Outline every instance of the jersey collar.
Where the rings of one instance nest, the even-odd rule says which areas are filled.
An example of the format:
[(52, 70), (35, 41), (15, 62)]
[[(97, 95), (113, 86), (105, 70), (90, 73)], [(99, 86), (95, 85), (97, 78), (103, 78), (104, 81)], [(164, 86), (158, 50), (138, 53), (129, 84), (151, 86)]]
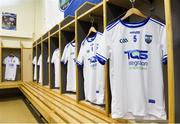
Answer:
[(127, 27), (131, 28), (135, 28), (144, 26), (146, 23), (147, 25), (147, 23), (150, 19), (150, 17), (148, 17), (148, 18), (142, 21), (138, 22), (125, 22), (121, 20), (119, 20), (121, 24)]
[(88, 37), (85, 39), (89, 42), (91, 42), (95, 40), (98, 32), (96, 32), (92, 37)]

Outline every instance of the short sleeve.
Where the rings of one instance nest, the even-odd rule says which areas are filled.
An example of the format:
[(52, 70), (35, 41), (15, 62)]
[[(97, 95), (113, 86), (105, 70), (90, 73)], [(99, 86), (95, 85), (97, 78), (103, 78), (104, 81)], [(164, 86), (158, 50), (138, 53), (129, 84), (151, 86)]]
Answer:
[(51, 62), (50, 61), (50, 58), (48, 56), (47, 63)]
[(85, 49), (85, 42), (83, 41), (81, 45), (80, 49), (77, 60), (77, 64), (80, 66), (84, 65), (83, 64), (84, 57)]
[(41, 56), (40, 54), (37, 65), (40, 65), (41, 63)]
[(166, 38), (166, 27), (165, 26), (161, 26), (160, 38), (161, 42), (162, 58), (162, 60), (163, 64), (167, 64), (167, 51)]
[(61, 58), (61, 62), (64, 64), (66, 64), (68, 60), (68, 45), (69, 45), (68, 43), (65, 47)]
[(7, 57), (3, 60), (3, 64), (7, 64)]
[(108, 44), (109, 38), (108, 33), (106, 30), (103, 34), (103, 38), (102, 36), (101, 42), (99, 42), (99, 45), (97, 51), (96, 56), (99, 62), (103, 65), (105, 64), (109, 57), (109, 53), (110, 47), (109, 49)]
[(36, 63), (36, 55), (33, 59), (32, 63), (35, 65)]
[(18, 58), (16, 60), (16, 65), (20, 65), (20, 62)]
[(53, 53), (51, 61), (51, 63), (54, 63), (55, 62), (56, 54), (56, 49)]

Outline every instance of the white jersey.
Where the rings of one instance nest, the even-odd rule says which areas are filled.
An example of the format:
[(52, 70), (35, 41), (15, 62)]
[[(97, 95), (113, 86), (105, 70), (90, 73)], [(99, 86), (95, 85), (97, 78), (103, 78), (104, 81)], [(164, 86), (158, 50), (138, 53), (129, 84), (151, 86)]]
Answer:
[(39, 71), (39, 83), (42, 84), (42, 53), (39, 57), (38, 61)]
[(143, 22), (135, 23), (126, 23), (119, 20), (115, 23), (107, 27), (107, 28), (104, 34), (104, 39), (99, 47), (97, 54), (98, 60), (103, 64), (110, 58), (110, 79), (112, 98), (111, 108), (112, 110), (112, 118), (122, 118), (126, 113), (131, 113), (135, 116), (144, 116), (153, 115), (161, 119), (166, 119), (166, 114), (165, 110), (163, 78), (162, 63), (167, 61), (167, 55), (165, 29), (165, 25), (151, 18), (149, 18)]
[(56, 49), (53, 53), (51, 61), (51, 63), (54, 63), (55, 79), (55, 87), (59, 87), (60, 85), (60, 50), (58, 49)]
[(20, 63), (18, 57), (14, 56), (12, 57), (8, 56), (4, 59), (3, 64), (5, 64), (5, 80), (10, 80), (14, 81), (16, 77), (17, 66), (21, 64)]
[(84, 84), (85, 100), (87, 100), (93, 103), (98, 104), (104, 104), (104, 66), (97, 62), (96, 56), (96, 52), (98, 48), (99, 43), (102, 41), (102, 34), (98, 32), (95, 35), (95, 36), (87, 38), (82, 42), (80, 50), (78, 57), (77, 62), (79, 65), (83, 65), (83, 70)]
[(34, 74), (33, 79), (36, 80), (37, 80), (37, 58), (36, 55), (33, 59), (32, 63), (34, 66)]
[(65, 64), (67, 63), (67, 78), (66, 91), (71, 91), (75, 92), (76, 90), (76, 65), (75, 50), (75, 43), (74, 43), (71, 42), (67, 44), (64, 49), (61, 60), (62, 63)]

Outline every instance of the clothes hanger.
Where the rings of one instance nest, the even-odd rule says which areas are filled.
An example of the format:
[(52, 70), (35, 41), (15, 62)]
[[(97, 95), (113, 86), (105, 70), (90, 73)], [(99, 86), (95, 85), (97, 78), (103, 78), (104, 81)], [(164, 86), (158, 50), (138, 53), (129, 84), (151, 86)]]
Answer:
[(14, 57), (14, 53), (13, 55), (12, 51), (9, 55), (10, 57)]
[(90, 28), (88, 33), (86, 37), (90, 37), (88, 36), (92, 33), (96, 33), (97, 31), (93, 25), (94, 21), (94, 18), (91, 18), (91, 28)]
[(72, 41), (71, 42), (71, 43), (75, 43), (75, 36)]
[(130, 0), (131, 4), (132, 4), (132, 8), (127, 11), (125, 15), (121, 18), (121, 20), (125, 20), (126, 19), (132, 15), (136, 15), (142, 17), (142, 18), (146, 18), (148, 17), (141, 12), (141, 11), (134, 7), (135, 0)]

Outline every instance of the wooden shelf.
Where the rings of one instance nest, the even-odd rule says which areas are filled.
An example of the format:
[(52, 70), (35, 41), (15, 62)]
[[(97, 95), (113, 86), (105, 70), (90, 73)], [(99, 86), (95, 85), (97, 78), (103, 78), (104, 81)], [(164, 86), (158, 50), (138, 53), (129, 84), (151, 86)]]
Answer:
[[(125, 8), (131, 8), (132, 6), (129, 0), (105, 0), (108, 2), (106, 3), (111, 3), (118, 6)], [(136, 0), (135, 5), (137, 7), (141, 6), (149, 8), (151, 3), (150, 2), (149, 0)]]
[(61, 26), (61, 31), (66, 31), (75, 32), (75, 20), (72, 20), (72, 21), (68, 23), (62, 27)]
[[(78, 20), (89, 21), (91, 20), (91, 17), (94, 17), (95, 19), (101, 17), (99, 18), (103, 18), (103, 3), (102, 2), (97, 5), (96, 6), (92, 5), (91, 8), (86, 6), (87, 3), (82, 6), (82, 8), (78, 9), (76, 13), (77, 13), (77, 18)], [(82, 10), (86, 12), (82, 13), (81, 12)]]
[(48, 37), (46, 37), (46, 38), (41, 41), (43, 42), (48, 42)]
[(48, 37), (48, 32), (46, 33), (42, 36), (42, 40), (49, 38)]
[(36, 41), (34, 42), (33, 43), (33, 47), (37, 46), (36, 45)]
[(61, 26), (61, 30), (62, 28), (63, 27), (65, 26), (74, 20), (76, 18), (73, 16), (68, 16), (65, 18), (64, 19), (60, 24)]
[(76, 11), (76, 16), (79, 17), (81, 15), (86, 15), (84, 14), (88, 12), (87, 11), (92, 9), (92, 8), (96, 6), (96, 5), (89, 2), (86, 2), (80, 6)]
[(38, 44), (41, 42), (41, 38), (40, 37), (37, 41), (37, 45)]
[(56, 31), (51, 34), (50, 33), (50, 38), (53, 37), (58, 38), (59, 36), (59, 30)]
[(59, 24), (55, 25), (50, 31), (50, 35), (52, 35), (59, 30)]

